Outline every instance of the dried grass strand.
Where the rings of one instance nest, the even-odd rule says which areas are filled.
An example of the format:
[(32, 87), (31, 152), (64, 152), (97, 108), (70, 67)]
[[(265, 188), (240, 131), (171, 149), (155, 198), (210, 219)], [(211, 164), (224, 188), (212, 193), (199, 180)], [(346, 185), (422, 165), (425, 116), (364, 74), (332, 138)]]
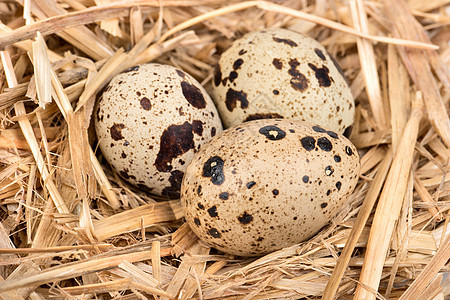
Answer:
[(344, 25), (327, 19), (279, 5), (277, 4), (264, 1), (247, 1), (249, 2), (240, 3), (221, 8), (198, 16), (179, 24), (168, 31), (160, 38), (159, 42), (164, 41), (168, 37), (180, 31), (207, 20), (213, 18), (226, 14), (255, 6), (267, 11), (280, 13), (298, 18), (350, 34), (374, 41), (422, 49), (438, 49), (437, 46), (425, 43), (408, 40), (395, 39), (387, 37), (373, 36), (359, 32), (350, 27)]
[(350, 261), (353, 251), (357, 244), (365, 227), (367, 221), (377, 200), (387, 176), (392, 160), (392, 151), (389, 151), (385, 156), (378, 169), (373, 181), (368, 190), (366, 196), (358, 214), (358, 217), (353, 225), (347, 241), (334, 270), (328, 282), (322, 297), (322, 299), (334, 299), (341, 281)]
[(450, 256), (450, 234), (444, 241), (437, 252), (419, 275), (414, 281), (402, 295), (398, 300), (404, 300), (409, 299), (413, 300), (418, 299), (423, 299), (420, 296), (427, 286), (433, 279), (436, 275), (444, 266), (447, 263)]
[[(450, 119), (430, 67), (430, 57), (435, 57), (437, 54), (432, 51), (430, 52), (398, 47), (399, 52), (411, 78), (417, 87), (423, 94), (424, 101), (428, 117), (431, 123), (442, 138), (447, 147), (450, 147)], [(385, 11), (391, 22), (392, 26), (392, 31), (395, 36), (401, 38), (415, 37), (423, 41), (429, 40), (423, 28), (411, 14), (404, 0), (395, 1), (393, 2), (385, 0)], [(448, 78), (450, 75), (449, 69), (444, 67), (445, 63), (439, 62), (443, 67), (439, 67), (443, 77)]]
[[(356, 39), (361, 68), (362, 72), (364, 76), (365, 86), (372, 112), (372, 115), (376, 123), (378, 129), (382, 129), (386, 128), (386, 121), (381, 94), (378, 72), (377, 71), (377, 65), (373, 45), (370, 41), (357, 37)], [(354, 26), (357, 31), (365, 34), (369, 34), (368, 22), (363, 3), (361, 0), (352, 0), (349, 2)]]
[[(16, 280), (0, 282), (0, 292), (8, 291), (28, 286), (38, 285), (61, 280), (68, 279), (86, 274), (110, 269), (116, 267), (124, 261), (127, 261), (131, 263), (151, 259), (151, 251), (142, 251), (140, 252), (132, 253), (102, 258), (88, 260), (69, 265), (64, 265), (60, 267), (51, 268), (32, 276)], [(170, 248), (161, 249), (161, 255), (165, 256), (170, 255)]]
[[(380, 281), (383, 267), (390, 241), (392, 236), (395, 223), (397, 221), (406, 191), (407, 181), (413, 161), (414, 145), (417, 138), (419, 123), (422, 117), (423, 106), (421, 95), (419, 92), (415, 100), (412, 113), (403, 133), (399, 146), (395, 155), (382, 193), (380, 197), (373, 221), (365, 256), (365, 263), (361, 271), (360, 279), (360, 283), (377, 291)], [(363, 299), (375, 299), (375, 295), (361, 285), (358, 285), (354, 296)]]

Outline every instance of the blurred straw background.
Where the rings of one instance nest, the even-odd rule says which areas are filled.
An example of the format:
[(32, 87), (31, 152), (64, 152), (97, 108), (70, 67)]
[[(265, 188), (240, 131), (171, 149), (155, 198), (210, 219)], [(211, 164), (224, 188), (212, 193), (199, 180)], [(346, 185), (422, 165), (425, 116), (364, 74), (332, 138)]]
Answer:
[[(9, 299), (334, 299), (450, 299), (450, 214), (450, 123), (449, 119), (450, 95), (450, 0), (319, 0), (235, 1), (209, 0), (125, 1), (103, 0), (4, 0), (0, 2), (0, 264), (0, 298)], [(183, 214), (179, 200), (159, 201), (121, 180), (105, 162), (95, 146), (90, 125), (96, 96), (114, 75), (135, 64), (154, 61), (173, 65), (190, 73), (209, 90), (213, 69), (220, 54), (237, 38), (248, 32), (266, 27), (282, 27), (305, 33), (320, 41), (339, 62), (347, 77), (357, 104), (355, 124), (351, 138), (361, 154), (362, 171), (357, 188), (348, 202), (327, 227), (309, 241), (259, 258), (232, 257), (209, 248), (200, 242), (183, 222)]]

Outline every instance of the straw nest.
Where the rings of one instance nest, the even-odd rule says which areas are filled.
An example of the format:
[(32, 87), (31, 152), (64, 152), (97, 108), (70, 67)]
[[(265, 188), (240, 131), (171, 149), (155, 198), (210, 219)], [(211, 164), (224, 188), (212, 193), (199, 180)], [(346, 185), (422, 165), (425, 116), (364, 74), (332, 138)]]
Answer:
[[(450, 231), (449, 220), (450, 198), (449, 150), (450, 146), (449, 99), (450, 75), (449, 19), (448, 0), (353, 0), (343, 1), (329, 0), (228, 2), (221, 0), (158, 1), (70, 0), (8, 0), (0, 2), (0, 93), (0, 185), (1, 207), (0, 242), (1, 268), (0, 296), (4, 299), (143, 299), (147, 298), (168, 299), (302, 299), (348, 299), (441, 299), (450, 294), (449, 283)], [(357, 103), (356, 120), (351, 138), (361, 153), (362, 173), (353, 195), (328, 226), (309, 241), (259, 258), (232, 257), (209, 248), (199, 242), (184, 222), (179, 200), (159, 201), (122, 181), (102, 159), (98, 150), (91, 148), (89, 124), (96, 95), (113, 75), (135, 64), (152, 61), (170, 64), (185, 70), (209, 88), (213, 68), (220, 54), (232, 41), (247, 32), (266, 27), (283, 27), (306, 33), (320, 41), (338, 60), (348, 78)]]

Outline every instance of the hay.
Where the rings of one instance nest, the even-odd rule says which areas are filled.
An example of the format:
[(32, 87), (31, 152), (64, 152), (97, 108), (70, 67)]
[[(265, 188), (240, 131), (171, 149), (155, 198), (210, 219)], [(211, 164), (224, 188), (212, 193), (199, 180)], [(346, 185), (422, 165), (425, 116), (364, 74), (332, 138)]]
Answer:
[[(0, 2), (0, 121), (0, 195), (1, 199), (0, 250), (0, 298), (5, 299), (89, 298), (140, 299), (293, 299), (304, 298), (343, 299), (442, 299), (449, 296), (450, 218), (450, 128), (449, 113), (450, 61), (448, 0), (292, 1), (235, 1), (229, 4), (222, 0), (157, 1), (61, 0), (18, 0)], [(342, 66), (357, 102), (355, 126), (351, 138), (361, 154), (362, 172), (355, 192), (329, 225), (308, 241), (258, 258), (244, 258), (225, 255), (202, 244), (183, 222), (183, 213), (178, 200), (158, 201), (120, 179), (103, 160), (97, 149), (92, 149), (89, 126), (96, 96), (115, 74), (135, 64), (152, 61), (172, 64), (189, 72), (209, 89), (212, 71), (220, 53), (236, 38), (247, 32), (267, 27), (283, 27), (306, 33), (319, 40)]]

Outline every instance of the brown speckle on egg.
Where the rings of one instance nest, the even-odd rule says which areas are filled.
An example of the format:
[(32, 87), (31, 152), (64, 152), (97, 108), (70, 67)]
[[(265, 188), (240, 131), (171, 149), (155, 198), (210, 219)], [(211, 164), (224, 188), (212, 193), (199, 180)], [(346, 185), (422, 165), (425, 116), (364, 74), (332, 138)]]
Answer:
[(274, 58), (272, 62), (272, 63), (275, 67), (276, 69), (281, 70), (283, 65), (282, 61), (280, 59)]
[(328, 152), (332, 150), (332, 144), (329, 139), (328, 139), (325, 137), (321, 137), (317, 140), (317, 144), (321, 150), (326, 151)]
[(253, 216), (249, 214), (246, 212), (245, 212), (240, 216), (239, 215), (238, 219), (241, 224), (248, 224), (253, 220)]
[(148, 110), (147, 111), (151, 109), (151, 104), (150, 100), (146, 97), (143, 97), (140, 101), (141, 106), (144, 110)]
[(314, 65), (310, 63), (308, 65), (314, 72), (317, 79), (319, 83), (319, 86), (323, 87), (327, 87), (331, 86), (332, 78), (329, 77), (329, 69), (325, 66), (324, 66), (321, 68), (319, 68)]
[(291, 59), (289, 62), (290, 68), (288, 72), (291, 76), (290, 83), (292, 88), (299, 91), (305, 91), (308, 87), (309, 80), (306, 77), (306, 76), (298, 71), (297, 68), (300, 64), (297, 60), (298, 59)]
[(218, 216), (217, 211), (217, 210), (216, 206), (213, 206), (207, 210), (208, 213), (210, 217), (216, 217)]
[(234, 61), (233, 65), (233, 69), (236, 70), (238, 70), (244, 62), (243, 59), (240, 58), (238, 59), (235, 61)]
[(209, 177), (211, 178), (211, 182), (216, 185), (220, 185), (225, 181), (225, 177), (223, 172), (223, 168), (224, 162), (219, 156), (215, 156), (210, 158), (204, 163), (203, 168), (202, 176), (205, 177)]
[(315, 145), (316, 141), (314, 137), (308, 136), (301, 138), (301, 143), (303, 148), (308, 151), (311, 151), (315, 149)]
[(122, 129), (126, 128), (124, 124), (120, 124), (114, 123), (114, 125), (110, 128), (110, 132), (111, 138), (115, 141), (116, 141), (120, 140), (124, 138), (122, 134)]
[(248, 107), (248, 102), (246, 93), (242, 91), (237, 91), (231, 88), (227, 90), (226, 97), (226, 104), (227, 108), (229, 111), (233, 111), (236, 107), (236, 102), (239, 101), (240, 103), (241, 108), (245, 108)]
[(193, 131), (192, 133), (193, 128), (191, 124), (186, 121), (181, 125), (171, 125), (165, 130), (163, 132), (160, 139), (160, 150), (157, 155), (156, 159), (154, 163), (158, 171), (163, 172), (167, 172), (172, 170), (171, 162), (175, 158), (194, 148)]
[(278, 43), (283, 43), (292, 47), (296, 47), (299, 45), (293, 41), (294, 40), (280, 38), (274, 37), (273, 36), (273, 40)]
[(286, 136), (286, 132), (285, 132), (276, 126), (274, 126), (268, 125), (270, 126), (265, 126), (259, 129), (259, 133), (263, 134), (267, 139), (272, 140), (278, 140), (282, 139)]
[(326, 58), (322, 51), (323, 50), (321, 50), (317, 48), (315, 48), (314, 51), (318, 56), (321, 60), (326, 60)]
[(200, 89), (196, 86), (185, 81), (182, 81), (181, 84), (182, 92), (185, 98), (190, 104), (196, 108), (201, 109), (206, 107), (206, 102), (204, 96), (204, 95)]
[(246, 186), (249, 190), (250, 189), (257, 183), (254, 181), (249, 181), (250, 182), (247, 182)]
[(221, 236), (220, 232), (216, 229), (215, 228), (211, 228), (208, 232), (210, 236), (212, 236), (214, 238), (220, 238)]

